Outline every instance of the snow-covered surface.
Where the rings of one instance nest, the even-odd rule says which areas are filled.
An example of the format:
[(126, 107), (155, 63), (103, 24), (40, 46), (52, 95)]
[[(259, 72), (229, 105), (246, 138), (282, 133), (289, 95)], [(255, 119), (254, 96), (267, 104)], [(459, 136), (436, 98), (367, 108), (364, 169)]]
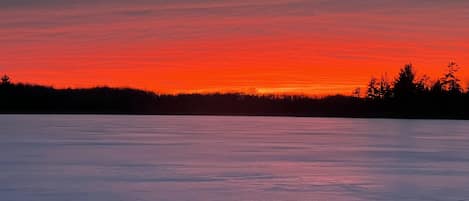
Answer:
[(218, 200), (222, 201), (341, 200), (347, 201), (362, 200), (435, 200), (454, 201), (469, 200), (469, 121), (423, 120), (356, 119), (258, 117), (146, 116), (28, 115), (0, 115), (0, 201), (11, 201), (205, 201)]

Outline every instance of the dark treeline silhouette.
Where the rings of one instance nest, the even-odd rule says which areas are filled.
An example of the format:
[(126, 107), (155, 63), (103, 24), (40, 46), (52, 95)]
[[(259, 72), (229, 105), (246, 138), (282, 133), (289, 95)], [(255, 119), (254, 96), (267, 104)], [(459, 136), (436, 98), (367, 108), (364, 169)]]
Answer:
[(450, 62), (447, 68), (447, 72), (440, 78), (432, 82), (428, 76), (422, 75), (419, 79), (415, 72), (412, 64), (408, 64), (403, 67), (393, 82), (390, 82), (385, 75), (379, 80), (372, 78), (369, 83), (366, 98), (369, 102), (381, 105), (377, 113), (398, 117), (435, 118), (455, 118), (468, 119), (469, 115), (469, 92), (465, 93), (456, 74), (460, 67), (455, 62)]
[(305, 96), (270, 95), (252, 95), (237, 93), (222, 94), (218, 93), (210, 94), (194, 94), (162, 95), (151, 92), (126, 88), (118, 88), (100, 87), (85, 89), (56, 89), (49, 87), (19, 83), (12, 83), (7, 75), (1, 77), (0, 92), (0, 113), (55, 114), (144, 114), (177, 115), (246, 115), (279, 116), (334, 117), (430, 118), (461, 119), (469, 119), (469, 93), (463, 90), (456, 75), (458, 68), (457, 64), (451, 62), (448, 66), (448, 72), (439, 79), (432, 82), (428, 76), (417, 76), (411, 64), (406, 65), (402, 68), (397, 77), (390, 81), (385, 74), (380, 79), (372, 78), (368, 85), (365, 97), (361, 96), (359, 89), (355, 90), (352, 96), (345, 96), (339, 95), (320, 98), (313, 98)]

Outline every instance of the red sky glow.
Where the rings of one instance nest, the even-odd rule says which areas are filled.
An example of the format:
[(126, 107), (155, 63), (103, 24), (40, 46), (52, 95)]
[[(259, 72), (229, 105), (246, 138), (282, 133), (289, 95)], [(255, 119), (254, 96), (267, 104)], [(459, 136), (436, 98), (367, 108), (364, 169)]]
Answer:
[(379, 77), (385, 72), (391, 79), (403, 65), (410, 62), (414, 64), (419, 74), (425, 73), (435, 78), (441, 75), (449, 61), (456, 61), (462, 67), (459, 76), (466, 84), (469, 79), (469, 1), (457, 0), (347, 0), (221, 0), (217, 1), (205, 0), (130, 0), (69, 0), (2, 0), (0, 4), (0, 73), (7, 73), (16, 81), (50, 85), (57, 87), (88, 87), (102, 85), (139, 88), (164, 93), (234, 91), (253, 93), (350, 94), (354, 88), (364, 87), (371, 76)]

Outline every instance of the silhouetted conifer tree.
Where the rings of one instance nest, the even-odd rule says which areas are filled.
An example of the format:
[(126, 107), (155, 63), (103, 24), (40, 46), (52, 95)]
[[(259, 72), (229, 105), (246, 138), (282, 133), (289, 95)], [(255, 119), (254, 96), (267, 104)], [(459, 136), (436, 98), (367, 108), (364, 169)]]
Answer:
[(416, 94), (417, 88), (415, 81), (416, 75), (413, 69), (413, 68), (412, 64), (407, 64), (401, 69), (399, 74), (394, 84), (394, 94), (396, 98), (409, 98)]
[(430, 88), (432, 94), (436, 95), (440, 95), (444, 92), (443, 91), (442, 85), (440, 80), (438, 80), (432, 85), (431, 90)]
[(448, 65), (448, 71), (443, 77), (441, 82), (443, 90), (451, 94), (459, 94), (463, 91), (462, 90), (460, 83), (460, 80), (456, 77), (456, 73), (459, 69), (459, 66), (454, 62), (450, 62)]

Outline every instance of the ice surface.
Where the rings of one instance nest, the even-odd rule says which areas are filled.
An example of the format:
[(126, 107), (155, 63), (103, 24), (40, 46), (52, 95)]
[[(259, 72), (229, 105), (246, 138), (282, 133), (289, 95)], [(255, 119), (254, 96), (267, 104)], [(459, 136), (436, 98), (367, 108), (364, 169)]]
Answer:
[(437, 200), (454, 201), (469, 200), (469, 121), (308, 118), (256, 117), (146, 116), (39, 115), (0, 115), (0, 200), (5, 201), (165, 201), (203, 201), (218, 200), (222, 201), (339, 200), (347, 201), (362, 200)]

